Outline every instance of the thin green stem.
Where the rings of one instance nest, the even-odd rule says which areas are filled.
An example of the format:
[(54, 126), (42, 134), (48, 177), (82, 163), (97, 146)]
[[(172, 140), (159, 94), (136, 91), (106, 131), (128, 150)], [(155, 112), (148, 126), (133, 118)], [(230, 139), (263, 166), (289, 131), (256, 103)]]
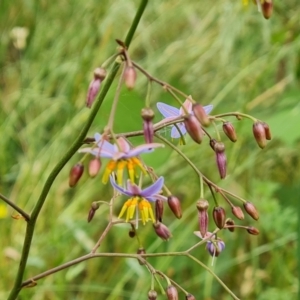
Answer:
[[(30, 219), (27, 223), (21, 258), (14, 285), (7, 300), (12, 300), (16, 299), (22, 287), (22, 281), (30, 249), (36, 222), (51, 187), (55, 179), (66, 164), (79, 148), (82, 144), (90, 127), (96, 116), (111, 85), (119, 69), (119, 63), (115, 62), (109, 74), (106, 79), (101, 91), (96, 100), (86, 123), (72, 145), (62, 158), (54, 168), (48, 177), (45, 183), (39, 198), (34, 208)], [(135, 16), (125, 40), (126, 47), (130, 46), (131, 41), (148, 2), (148, 0), (141, 0), (140, 5)]]

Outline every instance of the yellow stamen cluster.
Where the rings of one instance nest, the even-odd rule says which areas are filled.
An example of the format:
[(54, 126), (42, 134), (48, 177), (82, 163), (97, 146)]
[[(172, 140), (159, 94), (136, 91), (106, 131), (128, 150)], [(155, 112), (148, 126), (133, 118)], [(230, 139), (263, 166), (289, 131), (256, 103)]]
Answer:
[(127, 222), (131, 219), (133, 219), (135, 211), (137, 206), (140, 212), (143, 225), (151, 219), (154, 224), (155, 220), (153, 210), (151, 204), (145, 198), (133, 197), (126, 201), (123, 206), (119, 215), (118, 218), (121, 218), (124, 214), (126, 211), (126, 222)]
[(134, 183), (134, 178), (138, 176), (137, 172), (136, 167), (139, 167), (144, 174), (146, 174), (146, 171), (140, 160), (136, 157), (131, 157), (133, 158), (121, 159), (116, 161), (112, 160), (110, 160), (106, 167), (102, 180), (102, 181), (105, 185), (108, 182), (110, 174), (116, 169), (117, 183), (120, 185), (124, 184), (123, 183), (123, 178), (124, 170), (127, 166), (128, 176), (129, 178), (132, 183)]

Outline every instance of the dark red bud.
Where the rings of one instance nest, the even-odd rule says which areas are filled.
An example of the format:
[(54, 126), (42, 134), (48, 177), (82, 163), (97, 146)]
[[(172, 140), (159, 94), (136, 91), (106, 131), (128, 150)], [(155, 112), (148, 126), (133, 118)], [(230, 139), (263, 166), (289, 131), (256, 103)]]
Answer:
[(196, 299), (192, 294), (188, 294), (187, 296), (186, 294), (186, 300), (196, 300)]
[(263, 122), (255, 122), (253, 125), (253, 133), (257, 143), (261, 149), (265, 148), (266, 144), (266, 132), (263, 124), (261, 123)]
[(234, 232), (235, 228), (234, 229), (235, 222), (231, 219), (227, 219), (225, 225), (226, 223), (226, 227), (230, 232)]
[(202, 237), (204, 238), (208, 230), (208, 225), (209, 219), (207, 210), (209, 205), (207, 200), (203, 199), (202, 199), (198, 201), (197, 200), (198, 218), (199, 230)]
[(81, 177), (83, 173), (84, 169), (84, 167), (82, 163), (76, 163), (78, 164), (74, 165), (70, 171), (69, 176), (69, 185), (70, 187), (74, 187), (77, 183)]
[(174, 196), (169, 196), (168, 199), (168, 204), (171, 210), (176, 217), (176, 218), (180, 219), (182, 216), (182, 211), (180, 202), (178, 198)]
[(268, 140), (272, 140), (270, 139), (272, 138), (270, 128), (268, 124), (264, 122), (262, 123), (265, 130), (266, 139)]
[(213, 212), (213, 218), (215, 223), (218, 228), (222, 229), (224, 227), (226, 218), (226, 213), (223, 207), (214, 207)]
[(244, 218), (244, 214), (241, 208), (237, 206), (233, 206), (232, 208), (232, 212), (235, 217), (241, 220), (245, 219)]
[(210, 120), (202, 105), (198, 104), (200, 103), (195, 103), (194, 105), (193, 103), (192, 109), (195, 116), (201, 124), (201, 125), (206, 127), (209, 126), (210, 122)]
[(105, 79), (106, 75), (106, 70), (102, 68), (96, 68), (94, 71), (94, 78), (91, 82), (89, 86), (88, 91), (86, 102), (86, 106), (90, 108), (95, 100), (100, 88), (101, 84), (101, 82)]
[(134, 88), (136, 80), (137, 75), (134, 67), (130, 66), (127, 66), (125, 70), (124, 77), (125, 83), (128, 89), (130, 90)]
[(180, 299), (178, 297), (178, 292), (175, 286), (171, 285), (169, 285), (166, 290), (167, 299), (170, 300), (176, 300)]
[(223, 130), (226, 135), (232, 142), (236, 142), (237, 140), (237, 136), (235, 130), (235, 129), (232, 123), (228, 122), (224, 122), (223, 125)]
[(164, 240), (168, 240), (172, 236), (167, 226), (160, 222), (157, 222), (153, 224), (154, 229), (156, 233), (160, 238)]
[(255, 220), (258, 220), (259, 219), (259, 215), (257, 210), (253, 203), (249, 202), (245, 202), (247, 203), (244, 203), (244, 208), (247, 213)]
[(247, 228), (247, 232), (250, 234), (254, 235), (258, 235), (259, 234), (259, 230), (257, 228), (250, 226)]
[(203, 136), (203, 131), (201, 127), (201, 125), (197, 119), (194, 115), (189, 114), (184, 116), (184, 121), (185, 127), (187, 131), (191, 137), (195, 142), (199, 144), (202, 142)]
[(154, 130), (153, 123), (152, 121), (154, 117), (154, 113), (152, 109), (150, 108), (143, 108), (141, 112), (141, 115), (144, 121), (143, 123), (143, 127), (145, 142), (147, 143), (151, 143), (153, 142)]
[(89, 174), (91, 178), (92, 176), (92, 178), (96, 176), (99, 172), (101, 167), (101, 163), (100, 158), (95, 158), (89, 162)]
[(128, 233), (130, 238), (134, 238), (136, 235), (136, 234), (135, 230), (130, 230), (129, 233)]
[(162, 200), (158, 199), (157, 199), (155, 203), (155, 211), (156, 221), (162, 222), (163, 213), (164, 209), (164, 205)]
[(148, 293), (148, 300), (156, 300), (157, 298), (157, 292), (154, 290), (150, 290)]
[(90, 222), (91, 222), (91, 221), (93, 218), (96, 212), (100, 206), (99, 203), (95, 202), (94, 201), (91, 205), (91, 206), (88, 216), (87, 221)]
[[(220, 176), (221, 179), (224, 179), (226, 176), (226, 172), (227, 162), (225, 152), (225, 146), (223, 143), (215, 141), (213, 147), (214, 145), (214, 150), (216, 154), (216, 161)], [(213, 141), (212, 139), (211, 141)]]
[(273, 10), (273, 4), (272, 0), (263, 0), (263, 3), (261, 5), (263, 15), (265, 19), (269, 19), (271, 17)]
[[(142, 247), (137, 250), (137, 254), (146, 254), (146, 250)], [(138, 261), (140, 265), (144, 265), (144, 263), (142, 261), (138, 260)], [(145, 257), (144, 259), (146, 259)]]

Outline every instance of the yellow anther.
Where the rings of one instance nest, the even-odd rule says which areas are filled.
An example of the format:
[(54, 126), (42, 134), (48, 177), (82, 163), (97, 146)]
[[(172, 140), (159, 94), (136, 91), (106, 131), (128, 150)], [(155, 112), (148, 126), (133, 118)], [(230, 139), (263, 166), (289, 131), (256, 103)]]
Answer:
[(145, 199), (143, 198), (139, 203), (138, 207), (140, 212), (141, 212), (142, 219), (144, 226), (146, 221), (147, 223), (150, 215), (150, 219), (154, 222), (155, 221), (153, 212), (151, 204)]
[(146, 170), (140, 160), (136, 157), (133, 157), (131, 158), (134, 164), (135, 165), (136, 165), (141, 169), (145, 176), (147, 174)]
[(123, 172), (126, 165), (127, 165), (127, 161), (125, 160), (120, 160), (122, 161), (118, 161), (117, 166), (117, 183), (120, 185), (124, 184), (123, 183)]
[(102, 183), (105, 184), (108, 182), (109, 178), (110, 175), (115, 168), (116, 166), (116, 161), (111, 160), (107, 165), (104, 172), (102, 179)]
[(134, 179), (135, 173), (133, 160), (132, 159), (128, 159), (127, 162), (128, 162), (127, 166), (129, 177), (131, 182), (134, 183)]

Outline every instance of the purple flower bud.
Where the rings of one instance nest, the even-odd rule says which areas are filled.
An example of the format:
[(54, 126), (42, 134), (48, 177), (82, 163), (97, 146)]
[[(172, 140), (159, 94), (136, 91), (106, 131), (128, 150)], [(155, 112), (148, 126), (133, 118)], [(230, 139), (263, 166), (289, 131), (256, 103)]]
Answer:
[(209, 118), (206, 112), (203, 107), (203, 106), (198, 103), (194, 103), (192, 107), (192, 110), (195, 116), (201, 124), (201, 125), (206, 127), (209, 126), (210, 122)]
[(234, 216), (240, 220), (243, 220), (244, 218), (244, 214), (241, 208), (237, 206), (233, 206), (232, 208), (232, 212)]
[(225, 244), (222, 240), (218, 238), (217, 240), (212, 242), (213, 241), (207, 241), (207, 243), (206, 248), (210, 255), (214, 257), (218, 257), (221, 252), (225, 249)]
[(226, 166), (227, 164), (225, 152), (225, 146), (223, 143), (219, 142), (215, 142), (214, 145), (214, 150), (216, 154), (216, 160), (220, 176), (221, 179), (224, 179), (226, 176)]
[(225, 223), (225, 227), (231, 232), (234, 232), (235, 228), (233, 227), (235, 224), (235, 222), (231, 219), (227, 219)]
[(78, 164), (74, 165), (70, 171), (69, 176), (69, 185), (70, 187), (74, 187), (77, 183), (81, 177), (83, 173), (84, 169), (84, 167), (82, 163), (76, 163)]
[(222, 229), (224, 227), (226, 218), (226, 213), (224, 208), (222, 207), (214, 207), (213, 212), (213, 218), (216, 225), (219, 229)]
[(270, 128), (268, 124), (264, 122), (262, 122), (263, 126), (265, 130), (266, 139), (268, 140), (272, 140), (270, 139), (272, 138)]
[(180, 202), (178, 198), (174, 196), (169, 196), (168, 199), (168, 204), (171, 210), (176, 217), (176, 218), (180, 219), (182, 216), (182, 211)]
[(191, 137), (196, 143), (201, 144), (203, 137), (203, 131), (199, 122), (195, 116), (190, 114), (184, 116), (184, 124), (187, 131)]
[(187, 296), (186, 294), (186, 300), (196, 300), (196, 299), (192, 294), (188, 294)]
[(91, 178), (95, 177), (98, 173), (101, 167), (101, 163), (100, 158), (96, 158), (92, 159), (89, 163), (89, 174)]
[(250, 234), (254, 235), (258, 235), (259, 234), (259, 230), (257, 228), (250, 226), (247, 228), (247, 232)]
[(237, 141), (237, 137), (234, 126), (233, 127), (232, 123), (228, 122), (224, 122), (223, 125), (223, 130), (226, 135), (232, 142), (236, 142)]
[(106, 70), (102, 68), (96, 68), (94, 71), (94, 78), (91, 82), (89, 86), (88, 93), (87, 92), (86, 106), (90, 108), (95, 100), (96, 97), (99, 91), (101, 84), (101, 82), (105, 79), (106, 75)]
[(156, 300), (157, 298), (157, 292), (154, 290), (150, 290), (148, 293), (148, 300)]
[(261, 5), (263, 15), (265, 19), (269, 19), (271, 17), (273, 10), (273, 4), (272, 0), (263, 0), (262, 4)]
[(143, 123), (143, 127), (145, 142), (147, 143), (151, 143), (153, 142), (154, 130), (153, 123), (152, 121), (154, 117), (154, 113), (152, 109), (150, 108), (143, 108), (141, 112), (142, 117), (144, 121)]
[(134, 67), (130, 66), (127, 66), (125, 70), (124, 77), (125, 83), (128, 89), (130, 90), (134, 88), (136, 80), (137, 75)]
[(253, 134), (255, 138), (257, 143), (261, 149), (265, 148), (266, 144), (266, 133), (265, 128), (262, 122), (255, 122), (253, 125)]
[(155, 202), (155, 211), (156, 221), (162, 222), (163, 213), (164, 209), (164, 204), (162, 200), (161, 199), (157, 199)]
[(91, 222), (91, 221), (93, 218), (95, 214), (95, 213), (98, 209), (100, 207), (99, 203), (95, 202), (93, 202), (91, 206), (90, 211), (89, 210), (87, 221), (90, 222)]
[(157, 222), (153, 224), (154, 229), (157, 235), (164, 240), (168, 240), (172, 236), (167, 226), (160, 222)]
[(166, 290), (167, 299), (170, 300), (176, 300), (180, 299), (178, 297), (178, 292), (175, 286), (171, 285), (169, 285)]
[(207, 210), (209, 205), (208, 201), (204, 199), (199, 199), (201, 200), (197, 201), (198, 217), (199, 230), (202, 237), (205, 237), (207, 232), (208, 232), (208, 225), (209, 219)]
[(248, 202), (244, 203), (244, 208), (249, 215), (255, 220), (258, 220), (259, 219), (259, 215), (257, 210), (253, 203), (246, 201)]

